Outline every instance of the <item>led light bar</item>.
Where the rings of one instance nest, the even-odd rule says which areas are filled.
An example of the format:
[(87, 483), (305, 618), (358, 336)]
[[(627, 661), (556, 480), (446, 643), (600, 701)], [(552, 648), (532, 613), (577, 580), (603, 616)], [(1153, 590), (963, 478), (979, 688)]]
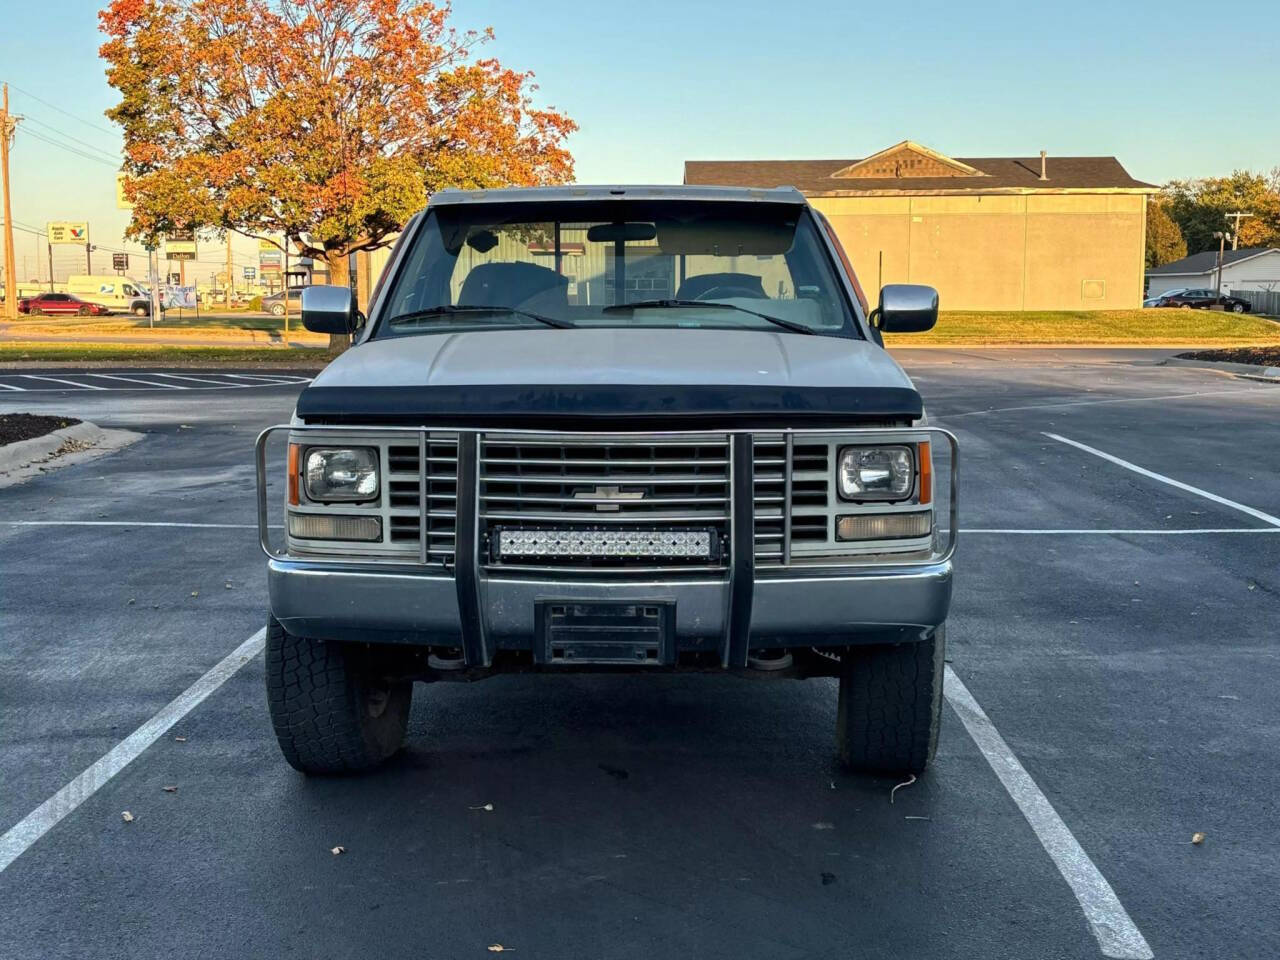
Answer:
[(291, 512), (288, 517), (288, 527), (290, 536), (299, 539), (354, 541), (376, 542), (381, 540), (381, 520), (376, 517), (367, 517), (332, 515), (301, 514)]
[(692, 559), (713, 559), (713, 540), (710, 531), (629, 530), (548, 529), (523, 529), (497, 530), (493, 541), (495, 558), (502, 559), (517, 557), (570, 557), (633, 558), (650, 557)]
[(932, 531), (932, 510), (914, 512), (849, 515), (838, 516), (836, 524), (836, 540), (841, 541), (867, 541), (918, 538), (929, 535)]

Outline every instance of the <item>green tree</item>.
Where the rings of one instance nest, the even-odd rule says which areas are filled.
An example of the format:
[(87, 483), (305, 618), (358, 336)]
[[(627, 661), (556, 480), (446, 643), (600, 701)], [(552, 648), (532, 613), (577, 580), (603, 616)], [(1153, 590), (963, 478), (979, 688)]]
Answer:
[(1168, 203), (1158, 198), (1152, 198), (1147, 202), (1146, 219), (1146, 254), (1145, 263), (1148, 268), (1159, 266), (1182, 258), (1187, 255), (1187, 245), (1178, 226), (1170, 216), (1167, 209)]
[(1213, 236), (1214, 231), (1234, 231), (1236, 222), (1226, 215), (1236, 211), (1253, 213), (1256, 217), (1243, 219), (1240, 224), (1241, 246), (1270, 245), (1280, 242), (1280, 194), (1277, 195), (1274, 172), (1271, 177), (1246, 171), (1237, 171), (1226, 177), (1171, 181), (1163, 190), (1162, 196), (1168, 203), (1168, 213), (1178, 226), (1191, 253), (1217, 249), (1218, 243)]

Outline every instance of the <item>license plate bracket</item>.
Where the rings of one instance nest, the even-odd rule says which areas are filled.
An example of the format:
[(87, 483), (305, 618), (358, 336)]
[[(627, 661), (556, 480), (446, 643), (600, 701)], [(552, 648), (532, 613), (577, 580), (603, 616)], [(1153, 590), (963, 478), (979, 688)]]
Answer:
[(537, 631), (533, 651), (536, 662), (553, 665), (605, 665), (658, 666), (675, 664), (675, 603), (671, 601), (608, 601), (542, 600), (535, 604)]

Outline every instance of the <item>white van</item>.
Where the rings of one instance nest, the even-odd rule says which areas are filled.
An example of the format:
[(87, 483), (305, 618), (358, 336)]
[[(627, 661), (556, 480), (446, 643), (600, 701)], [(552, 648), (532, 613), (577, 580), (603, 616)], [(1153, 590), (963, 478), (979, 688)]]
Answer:
[(150, 309), (150, 297), (148, 288), (143, 284), (130, 278), (113, 275), (71, 275), (67, 282), (67, 292), (75, 295), (86, 301), (103, 305), (115, 311), (132, 313), (137, 316), (146, 316)]

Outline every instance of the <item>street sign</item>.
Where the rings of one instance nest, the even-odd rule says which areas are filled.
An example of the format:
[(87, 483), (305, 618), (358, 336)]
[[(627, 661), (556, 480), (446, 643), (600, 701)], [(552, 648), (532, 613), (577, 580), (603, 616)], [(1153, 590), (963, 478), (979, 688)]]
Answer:
[(127, 175), (123, 173), (119, 173), (116, 177), (116, 205), (118, 209), (127, 210), (133, 210), (134, 204), (129, 201), (125, 193), (124, 185)]
[(126, 271), (129, 267), (129, 258), (127, 253), (113, 253), (112, 258), (113, 269), (119, 271)]
[(252, 266), (243, 266), (243, 275), (246, 280), (253, 280), (256, 276), (256, 268)]
[(53, 244), (83, 244), (88, 242), (89, 238), (88, 222), (48, 222), (47, 227), (48, 243)]
[(197, 255), (194, 229), (176, 228), (165, 237), (165, 255), (167, 259), (179, 261), (194, 261)]

